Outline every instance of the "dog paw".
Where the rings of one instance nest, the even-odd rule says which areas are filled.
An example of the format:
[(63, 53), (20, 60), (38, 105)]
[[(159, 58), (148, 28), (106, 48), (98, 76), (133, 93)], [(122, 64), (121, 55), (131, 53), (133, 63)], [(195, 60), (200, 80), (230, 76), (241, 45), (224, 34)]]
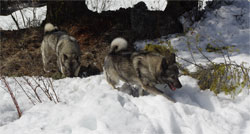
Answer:
[(51, 72), (45, 68), (44, 67), (44, 71), (48, 73), (49, 72)]

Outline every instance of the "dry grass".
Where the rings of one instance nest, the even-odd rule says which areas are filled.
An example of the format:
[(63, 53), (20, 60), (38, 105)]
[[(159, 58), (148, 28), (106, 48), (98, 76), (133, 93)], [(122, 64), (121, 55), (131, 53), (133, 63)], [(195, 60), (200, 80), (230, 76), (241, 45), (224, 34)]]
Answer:
[[(41, 76), (57, 78), (61, 77), (55, 62), (51, 66), (52, 71), (50, 73), (46, 73), (43, 71), (43, 67), (40, 49), (41, 44), (43, 36), (43, 28), (32, 28), (23, 30), (15, 31), (1, 31), (1, 35), (0, 64), (0, 75), (7, 76)], [(81, 71), (83, 72), (90, 71), (90, 74), (95, 74), (99, 73), (102, 69), (103, 60), (108, 51), (108, 43), (102, 42), (102, 36), (97, 36), (85, 27), (77, 26), (61, 26), (60, 28), (64, 30), (69, 32), (69, 34), (73, 36), (78, 40), (82, 53), (83, 53), (82, 58), (82, 67)]]

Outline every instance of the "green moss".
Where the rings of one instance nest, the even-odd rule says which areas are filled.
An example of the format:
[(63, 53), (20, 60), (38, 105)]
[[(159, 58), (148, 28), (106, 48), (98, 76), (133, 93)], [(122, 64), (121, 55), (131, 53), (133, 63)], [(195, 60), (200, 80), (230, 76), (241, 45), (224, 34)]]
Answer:
[(220, 47), (218, 46), (214, 46), (210, 43), (208, 43), (206, 47), (206, 51), (209, 52), (219, 52), (225, 50), (230, 52), (234, 52), (239, 50), (237, 49), (236, 49), (234, 45), (230, 46), (224, 46)]
[(166, 54), (175, 53), (178, 51), (172, 47), (171, 42), (172, 41), (163, 42), (165, 41), (160, 41), (160, 44), (167, 43), (167, 46), (163, 45), (155, 44), (147, 44), (144, 49), (145, 51), (156, 52), (165, 56)]
[(249, 77), (250, 69), (245, 67), (244, 64), (239, 65), (233, 64), (213, 64), (205, 66), (204, 66), (193, 73), (191, 73), (187, 74), (191, 76), (194, 78), (199, 80), (198, 84), (201, 90), (209, 89), (215, 93), (216, 94), (223, 92), (226, 94), (230, 95), (233, 97), (242, 91), (242, 88), (246, 87), (250, 88), (250, 79)]
[(144, 49), (146, 51), (155, 52), (165, 55), (163, 54), (169, 51), (167, 48), (167, 47), (161, 45), (157, 45), (147, 44)]

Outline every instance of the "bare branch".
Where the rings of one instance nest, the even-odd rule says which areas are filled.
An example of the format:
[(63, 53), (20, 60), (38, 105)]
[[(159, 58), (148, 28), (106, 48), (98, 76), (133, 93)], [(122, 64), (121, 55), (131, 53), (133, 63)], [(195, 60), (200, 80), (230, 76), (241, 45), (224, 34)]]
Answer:
[(13, 78), (20, 87), (25, 94), (34, 106), (35, 104), (35, 103), (32, 99), (27, 93), (26, 90), (25, 91), (22, 85), (21, 85), (15, 77), (13, 77)]
[(9, 84), (6, 80), (5, 77), (1, 77), (1, 79), (5, 85), (8, 90), (9, 93), (16, 108), (18, 115), (19, 119), (22, 115), (22, 113), (19, 106), (15, 96), (14, 95), (11, 88), (10, 88)]

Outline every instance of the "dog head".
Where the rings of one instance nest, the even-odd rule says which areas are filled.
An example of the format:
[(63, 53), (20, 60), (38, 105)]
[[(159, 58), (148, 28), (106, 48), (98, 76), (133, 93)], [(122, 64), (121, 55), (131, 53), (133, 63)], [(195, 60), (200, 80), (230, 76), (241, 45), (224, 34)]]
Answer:
[(175, 90), (177, 89), (175, 88), (181, 88), (182, 86), (182, 85), (179, 80), (178, 78), (179, 74), (178, 66), (177, 65), (175, 60), (175, 56), (176, 55), (172, 54), (169, 59), (170, 60), (166, 60), (165, 58), (162, 59), (161, 66), (160, 82), (163, 83), (167, 83), (170, 89), (174, 91)]
[(61, 69), (64, 76), (69, 77), (75, 77), (73, 76), (77, 77), (79, 73), (81, 64), (80, 63), (80, 59), (79, 55), (73, 54), (63, 54), (62, 59), (63, 62), (62, 63)]

